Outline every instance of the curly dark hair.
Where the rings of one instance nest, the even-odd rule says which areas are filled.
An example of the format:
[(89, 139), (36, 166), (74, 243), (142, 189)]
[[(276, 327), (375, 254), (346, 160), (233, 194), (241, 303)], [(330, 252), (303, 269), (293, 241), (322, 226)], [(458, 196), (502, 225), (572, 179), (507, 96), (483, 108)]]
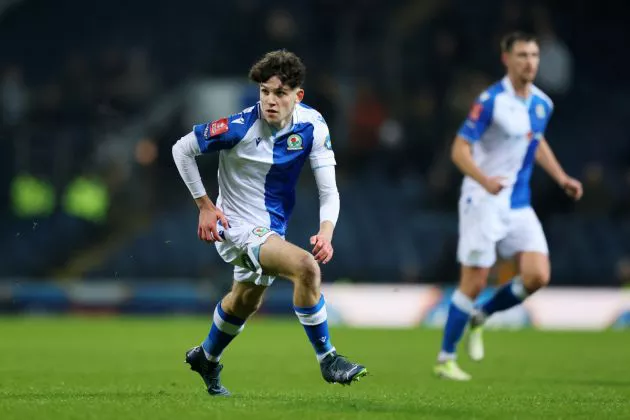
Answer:
[(280, 79), (282, 83), (292, 88), (301, 87), (304, 83), (306, 72), (306, 68), (298, 56), (293, 53), (283, 49), (266, 53), (262, 58), (251, 67), (249, 74), (249, 79), (257, 83), (263, 83), (269, 80), (271, 77), (276, 76)]

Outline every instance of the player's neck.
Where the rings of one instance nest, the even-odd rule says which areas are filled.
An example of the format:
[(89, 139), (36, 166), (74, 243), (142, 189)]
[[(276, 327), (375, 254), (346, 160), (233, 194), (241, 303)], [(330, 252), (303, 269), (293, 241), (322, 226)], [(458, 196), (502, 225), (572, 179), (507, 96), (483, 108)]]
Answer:
[(531, 87), (532, 83), (530, 82), (525, 82), (514, 77), (508, 75), (513, 88), (516, 95), (525, 99), (529, 97), (531, 91)]
[(271, 123), (268, 121), (266, 121), (269, 126), (274, 133), (276, 133), (286, 128), (291, 122), (293, 117), (293, 113), (290, 113), (287, 118), (276, 123)]

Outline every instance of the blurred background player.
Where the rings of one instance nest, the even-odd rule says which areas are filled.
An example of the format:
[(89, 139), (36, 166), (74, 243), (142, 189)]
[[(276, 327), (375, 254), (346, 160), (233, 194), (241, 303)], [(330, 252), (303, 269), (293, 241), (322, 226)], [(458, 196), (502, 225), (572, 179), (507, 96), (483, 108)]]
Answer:
[[(452, 145), (452, 160), (465, 176), (459, 202), (459, 225), (458, 260), (462, 266), (459, 286), (453, 294), (444, 331), (442, 346), (434, 372), (441, 377), (454, 380), (468, 380), (472, 377), (456, 364), (456, 346), (470, 321), (468, 351), (471, 358), (478, 361), (484, 357), (481, 329), (485, 319), (495, 313), (515, 306), (549, 282), (550, 270), (547, 244), (540, 221), (531, 206), (530, 180), (534, 161), (541, 165), (544, 169), (570, 197), (578, 201), (582, 195), (582, 184), (566, 174), (556, 159), (544, 136), (545, 130), (553, 110), (553, 103), (549, 97), (533, 84), (539, 65), (539, 45), (533, 35), (517, 32), (506, 35), (501, 41), (502, 61), (507, 70), (506, 77), (491, 86), (478, 97)], [(475, 300), (486, 285), (489, 272), (496, 260), (496, 250), (505, 258), (513, 258), (517, 261), (519, 274), (497, 290), (495, 294), (480, 307), (475, 307)]]
[[(229, 395), (227, 389), (221, 385), (219, 376), (222, 366), (219, 361), (226, 346), (243, 330), (245, 322), (260, 306), (265, 292), (277, 276), (288, 278), (294, 283), (294, 310), (315, 350), (324, 380), (333, 383), (349, 384), (368, 373), (364, 366), (351, 362), (336, 353), (329, 335), (325, 300), (320, 291), (321, 276), (318, 263), (327, 264), (333, 256), (332, 237), (340, 206), (335, 177), (335, 160), (327, 124), (319, 112), (301, 103), (304, 96), (305, 67), (297, 56), (284, 50), (276, 50), (267, 54), (250, 69), (249, 78), (259, 84), (260, 102), (230, 117), (195, 126), (193, 131), (179, 140), (172, 148), (173, 156), (180, 174), (198, 205), (199, 213), (198, 235), (200, 239), (214, 244), (224, 261), (234, 265), (234, 281), (232, 289), (216, 306), (210, 332), (201, 345), (186, 352), (186, 361), (203, 379), (210, 395)], [(295, 201), (295, 188), (302, 167), (308, 158), (313, 169), (320, 196), (320, 231), (311, 237), (312, 255), (283, 239)], [(218, 177), (219, 195), (215, 206), (205, 191), (195, 159), (198, 154), (220, 152)]]

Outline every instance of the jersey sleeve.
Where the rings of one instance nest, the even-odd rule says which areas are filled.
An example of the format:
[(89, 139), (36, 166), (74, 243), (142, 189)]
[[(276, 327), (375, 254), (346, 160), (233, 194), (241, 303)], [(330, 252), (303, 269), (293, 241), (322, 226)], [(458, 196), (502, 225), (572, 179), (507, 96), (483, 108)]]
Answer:
[(331, 138), (327, 124), (323, 122), (323, 118), (320, 118), (315, 124), (313, 136), (313, 145), (309, 156), (312, 169), (315, 169), (326, 166), (332, 166), (336, 165), (336, 162), (332, 146)]
[(244, 111), (239, 113), (204, 124), (195, 125), (193, 130), (197, 139), (201, 153), (211, 153), (226, 149), (230, 149), (240, 142), (247, 132), (251, 125), (252, 113), (248, 113)]
[(547, 107), (545, 121), (544, 119), (544, 124), (542, 130), (542, 131), (543, 136), (547, 128), (549, 122), (553, 114), (554, 109), (554, 105), (553, 102), (550, 102)]
[(487, 92), (483, 92), (475, 101), (466, 119), (457, 133), (471, 143), (479, 141), (492, 122), (492, 118), (494, 105), (494, 99)]

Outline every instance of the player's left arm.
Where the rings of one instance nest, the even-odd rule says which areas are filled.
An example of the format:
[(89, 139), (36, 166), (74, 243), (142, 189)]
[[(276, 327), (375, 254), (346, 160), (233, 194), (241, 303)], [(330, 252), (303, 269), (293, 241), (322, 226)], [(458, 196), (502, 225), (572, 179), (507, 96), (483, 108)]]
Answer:
[(320, 228), (318, 233), (310, 238), (310, 242), (314, 247), (312, 252), (318, 262), (325, 264), (331, 260), (334, 252), (332, 245), (332, 240), (335, 226), (338, 218), (340, 207), (340, 199), (336, 183), (335, 166), (331, 166), (319, 167), (314, 169), (314, 173), (319, 193), (320, 209)]
[(322, 118), (321, 123), (316, 125), (314, 132), (314, 137), (313, 146), (309, 157), (319, 192), (320, 210), (320, 227), (319, 232), (310, 238), (310, 242), (313, 247), (312, 252), (318, 262), (325, 264), (331, 260), (334, 252), (332, 245), (332, 240), (335, 226), (338, 218), (340, 207), (340, 200), (336, 182), (335, 164), (336, 163), (328, 129)]
[(583, 194), (583, 188), (581, 182), (578, 180), (569, 176), (563, 169), (545, 138), (541, 136), (536, 153), (536, 161), (563, 189), (567, 195), (575, 200), (579, 200)]

